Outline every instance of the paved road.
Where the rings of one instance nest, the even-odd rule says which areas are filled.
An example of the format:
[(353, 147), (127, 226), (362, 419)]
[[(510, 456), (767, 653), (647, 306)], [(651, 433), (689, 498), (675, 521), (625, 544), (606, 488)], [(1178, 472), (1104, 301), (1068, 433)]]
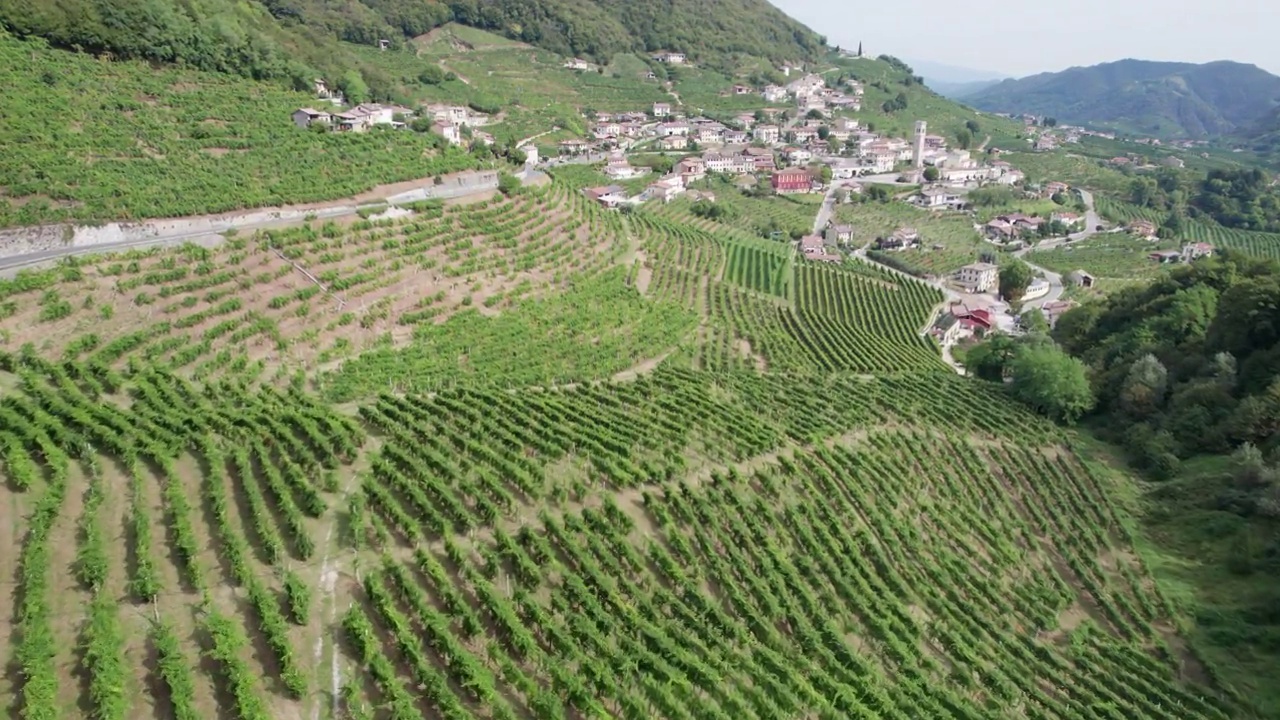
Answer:
[[(252, 220), (239, 222), (234, 218), (221, 222), (212, 222), (199, 230), (162, 232), (155, 235), (121, 242), (66, 247), (0, 258), (0, 277), (11, 277), (21, 270), (48, 263), (63, 257), (78, 255), (111, 253), (158, 246), (174, 246), (189, 242), (211, 245), (222, 241), (222, 234), (230, 230), (250, 231), (292, 222), (287, 218), (272, 217), (270, 213), (246, 211), (259, 217)], [(497, 187), (496, 181), (427, 186), (388, 197), (387, 204), (394, 206), (429, 199), (450, 199), (492, 190)], [(333, 204), (308, 210), (306, 214), (322, 220), (356, 215), (362, 206), (351, 202)], [(523, 181), (532, 181), (543, 175), (539, 171), (526, 169), (516, 175)]]
[(1097, 228), (1103, 222), (1096, 212), (1093, 195), (1088, 191), (1080, 190), (1081, 196), (1086, 208), (1085, 228), (1081, 231), (1062, 238), (1052, 238), (1044, 240), (1034, 246), (1015, 251), (1014, 255), (1022, 259), (1034, 270), (1040, 273), (1050, 283), (1050, 290), (1045, 296), (1024, 302), (1024, 307), (1040, 307), (1046, 304), (1060, 300), (1065, 289), (1062, 275), (1048, 270), (1026, 260), (1026, 254), (1032, 250), (1045, 250), (1059, 247), (1067, 243), (1085, 239), (1097, 233)]

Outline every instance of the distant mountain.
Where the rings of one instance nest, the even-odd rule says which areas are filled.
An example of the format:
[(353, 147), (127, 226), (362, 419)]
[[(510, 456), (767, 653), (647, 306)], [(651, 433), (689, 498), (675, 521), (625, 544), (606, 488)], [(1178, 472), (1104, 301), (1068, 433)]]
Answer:
[(924, 75), (925, 83), (928, 87), (944, 97), (960, 100), (975, 94), (999, 84), (1001, 80), (980, 80), (964, 82), (955, 82), (936, 80)]
[(906, 60), (919, 75), (923, 77), (926, 85), (939, 94), (951, 98), (958, 98), (975, 93), (994, 85), (1008, 77), (1004, 74), (928, 61), (914, 60)]
[(964, 102), (986, 111), (1027, 113), (1056, 117), (1059, 121), (1112, 128), (1119, 131), (1156, 136), (1200, 138), (1229, 135), (1257, 127), (1280, 103), (1280, 78), (1252, 65), (1223, 61), (1200, 64), (1147, 61), (1129, 59), (1087, 67), (1074, 67), (1058, 73), (1045, 73), (1014, 80), (1008, 80), (963, 97)]

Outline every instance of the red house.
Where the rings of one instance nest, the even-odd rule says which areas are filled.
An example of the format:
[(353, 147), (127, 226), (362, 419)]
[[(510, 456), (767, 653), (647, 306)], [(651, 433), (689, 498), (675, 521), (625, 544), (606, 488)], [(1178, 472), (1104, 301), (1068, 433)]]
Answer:
[(774, 191), (780, 194), (793, 193), (807, 193), (811, 191), (812, 181), (811, 175), (805, 168), (790, 168), (772, 173), (771, 184)]

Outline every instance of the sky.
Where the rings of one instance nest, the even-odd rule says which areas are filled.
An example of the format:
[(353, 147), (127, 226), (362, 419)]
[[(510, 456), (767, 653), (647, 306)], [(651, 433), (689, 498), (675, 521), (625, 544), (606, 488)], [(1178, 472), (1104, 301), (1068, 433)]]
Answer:
[(859, 0), (770, 0), (777, 7), (827, 37), (829, 43), (855, 49), (861, 40), (865, 52), (982, 70), (1015, 77), (1128, 58), (1192, 62), (1228, 60), (1254, 64), (1280, 76), (1280, 2), (1274, 0), (1073, 0), (1069, 2), (1045, 2), (1034, 0), (915, 0), (908, 3)]

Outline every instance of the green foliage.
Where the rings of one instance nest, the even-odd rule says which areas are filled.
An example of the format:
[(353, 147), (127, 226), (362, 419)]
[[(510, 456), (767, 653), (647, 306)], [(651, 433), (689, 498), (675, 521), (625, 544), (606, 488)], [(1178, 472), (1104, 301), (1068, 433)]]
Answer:
[[(225, 75), (152, 67), (144, 63), (95, 61), (91, 56), (44, 49), (39, 43), (0, 35), (0, 83), (5, 89), (6, 120), (0, 124), (0, 173), (7, 189), (0, 201), (0, 227), (70, 219), (97, 220), (169, 217), (329, 199), (361, 193), (382, 182), (395, 182), (472, 168), (477, 162), (459, 149), (435, 153), (430, 139), (409, 132), (331, 133), (317, 135), (298, 130), (288, 117), (297, 108), (315, 102), (311, 95)], [(45, 69), (56, 73), (61, 80), (52, 88), (38, 79)]]
[[(1065, 314), (1053, 333), (1066, 349), (1090, 365), (1101, 412), (1113, 421), (1117, 434), (1137, 417), (1151, 425), (1151, 437), (1165, 433), (1171, 441), (1166, 451), (1184, 459), (1201, 453), (1224, 453), (1244, 442), (1271, 442), (1280, 408), (1275, 390), (1280, 371), (1280, 290), (1275, 263), (1232, 253), (1177, 269), (1147, 285), (1128, 288)], [(1150, 459), (1154, 454), (1146, 448), (1127, 443), (1135, 453)]]
[(1094, 399), (1084, 364), (1079, 359), (1071, 357), (1055, 346), (1048, 345), (1037, 347), (1026, 347), (1014, 355), (1009, 367), (1013, 379), (1011, 390), (1013, 395), (1033, 408), (1055, 419), (1070, 423), (1076, 420), (1093, 407)]
[(1016, 260), (1005, 264), (999, 268), (999, 293), (1009, 304), (1015, 304), (1020, 302), (1028, 287), (1035, 278), (1035, 273), (1030, 266), (1023, 262)]

